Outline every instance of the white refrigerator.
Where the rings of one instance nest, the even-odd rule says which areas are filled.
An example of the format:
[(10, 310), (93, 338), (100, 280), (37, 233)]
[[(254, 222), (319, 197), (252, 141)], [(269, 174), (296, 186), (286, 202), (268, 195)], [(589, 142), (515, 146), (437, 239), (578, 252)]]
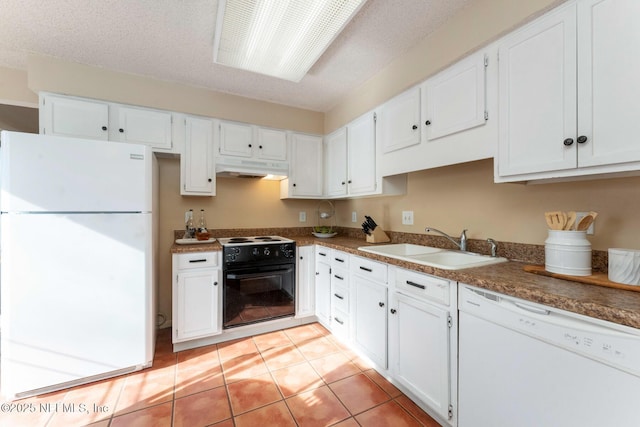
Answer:
[(155, 341), (155, 235), (154, 198), (157, 167), (153, 153), (148, 146), (2, 131), (0, 138), (0, 313), (0, 389), (5, 400), (44, 393), (138, 370), (151, 365)]

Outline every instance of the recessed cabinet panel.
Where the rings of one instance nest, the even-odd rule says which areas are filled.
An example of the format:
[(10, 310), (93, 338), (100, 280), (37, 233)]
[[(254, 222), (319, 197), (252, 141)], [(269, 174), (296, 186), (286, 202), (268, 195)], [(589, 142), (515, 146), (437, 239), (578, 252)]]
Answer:
[(185, 117), (185, 152), (181, 157), (183, 166), (180, 173), (184, 174), (184, 181), (181, 190), (181, 194), (186, 195), (206, 195), (210, 196), (215, 195), (215, 179), (213, 167), (213, 121), (209, 119), (205, 119), (192, 117)]
[(486, 109), (485, 98), (485, 56), (481, 54), (476, 54), (459, 62), (442, 73), (427, 80), (423, 96), (424, 114), (422, 124), (425, 134), (426, 140), (432, 140), (461, 131), (485, 124), (485, 113)]
[(500, 176), (574, 168), (577, 163), (575, 136), (576, 132), (576, 10), (574, 4), (556, 11), (504, 39), (499, 48), (499, 103), (500, 107), (499, 134), (499, 163), (498, 168)]
[(354, 195), (373, 193), (376, 189), (376, 151), (375, 128), (374, 114), (366, 114), (347, 126), (348, 150), (347, 156), (348, 166), (348, 195)]
[(387, 368), (387, 289), (385, 285), (374, 282), (353, 274), (352, 279), (353, 301), (353, 336), (354, 344), (379, 366), (383, 368)]
[(389, 101), (382, 106), (380, 110), (380, 134), (382, 150), (385, 153), (411, 146), (420, 143), (421, 138), (420, 125), (420, 87), (414, 87)]
[(289, 193), (294, 197), (321, 197), (323, 188), (323, 160), (322, 155), (323, 149), (322, 138), (317, 136), (293, 133), (291, 136), (291, 157), (290, 169), (291, 173), (288, 179)]
[(314, 246), (299, 246), (297, 249), (298, 258), (297, 263), (297, 274), (298, 278), (296, 294), (296, 318), (311, 316), (315, 314), (315, 256)]
[(326, 248), (316, 247), (316, 262), (315, 297), (315, 311), (319, 321), (325, 326), (330, 328), (331, 322), (331, 269), (328, 258), (330, 252)]
[(285, 131), (265, 128), (257, 128), (256, 132), (257, 134), (257, 148), (258, 150), (257, 155), (259, 158), (273, 160), (281, 160), (283, 161), (287, 159), (287, 140)]
[(123, 142), (149, 145), (155, 148), (172, 149), (172, 120), (170, 112), (123, 106), (116, 106), (118, 121), (116, 126), (111, 126), (111, 139)]
[(178, 321), (175, 327), (177, 341), (207, 336), (221, 332), (218, 306), (219, 292), (221, 288), (220, 269), (211, 270), (203, 269), (198, 271), (183, 272), (178, 275), (177, 292), (177, 312)]
[(108, 140), (109, 134), (108, 130), (109, 122), (109, 104), (100, 102), (48, 95), (41, 97), (41, 105), (40, 118), (41, 124), (40, 133), (50, 135), (104, 140)]
[(325, 137), (326, 157), (326, 192), (327, 196), (343, 196), (347, 194), (347, 128), (343, 127), (329, 135)]
[(640, 3), (636, 0), (586, 0), (578, 2), (578, 136), (585, 136), (587, 141), (578, 145), (578, 166), (583, 167), (640, 161), (640, 86), (638, 79), (640, 72), (640, 44), (640, 31), (638, 27), (638, 16), (640, 16)]
[(223, 121), (219, 123), (220, 129), (220, 154), (243, 157), (252, 157), (253, 137), (253, 130), (251, 125), (231, 122), (225, 122)]

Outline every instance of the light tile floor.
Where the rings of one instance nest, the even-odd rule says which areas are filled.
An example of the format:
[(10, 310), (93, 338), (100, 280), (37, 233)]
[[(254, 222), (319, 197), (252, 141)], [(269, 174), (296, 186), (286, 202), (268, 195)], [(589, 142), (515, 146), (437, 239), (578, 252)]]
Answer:
[(163, 330), (159, 333), (153, 367), (139, 372), (37, 397), (17, 401), (0, 411), (0, 426), (42, 426), (157, 427), (169, 426), (182, 427), (214, 426), (219, 427), (306, 426), (414, 426), (439, 427), (437, 423), (390, 383), (337, 340), (321, 325), (315, 323), (284, 330), (176, 353), (172, 352), (170, 330)]

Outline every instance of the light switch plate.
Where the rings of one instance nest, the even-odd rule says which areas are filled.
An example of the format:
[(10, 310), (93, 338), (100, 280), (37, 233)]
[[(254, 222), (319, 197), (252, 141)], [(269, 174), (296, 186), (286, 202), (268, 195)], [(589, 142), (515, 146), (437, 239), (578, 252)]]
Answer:
[(352, 215), (351, 220), (353, 223), (357, 222), (357, 213), (356, 211), (352, 211)]
[(306, 222), (307, 218), (306, 217), (306, 211), (300, 211), (299, 214), (299, 222)]
[(413, 218), (414, 212), (412, 211), (402, 211), (402, 224), (405, 225), (413, 225), (414, 223), (414, 216)]

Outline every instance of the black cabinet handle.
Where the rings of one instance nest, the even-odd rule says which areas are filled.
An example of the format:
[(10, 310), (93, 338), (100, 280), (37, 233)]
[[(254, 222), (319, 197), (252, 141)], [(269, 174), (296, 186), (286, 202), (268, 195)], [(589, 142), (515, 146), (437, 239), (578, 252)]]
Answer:
[(568, 138), (564, 140), (563, 143), (566, 146), (571, 146), (573, 144), (574, 140), (572, 138)]
[(210, 178), (208, 178), (208, 182), (212, 182), (212, 179)]
[(104, 132), (105, 130), (106, 132), (107, 128), (106, 126), (102, 126), (101, 128)]
[(379, 307), (384, 307), (385, 303), (384, 305), (384, 302), (379, 302)]
[(344, 325), (344, 322), (339, 319), (340, 318), (334, 317), (334, 320), (338, 323), (342, 325)]
[(259, 145), (259, 149), (262, 149), (264, 147), (261, 145)]
[(291, 186), (296, 187), (296, 183), (292, 183), (294, 184)]
[(189, 260), (189, 263), (196, 263), (205, 262), (208, 260), (206, 259), (195, 259), (193, 260)]
[(338, 275), (334, 275), (334, 277), (340, 280), (344, 280), (344, 278)]
[(419, 288), (424, 290), (426, 287), (424, 285), (418, 284), (414, 282), (407, 280), (406, 283), (411, 286)]
[(345, 299), (344, 298), (344, 297), (336, 293), (334, 293), (334, 296), (341, 300)]
[(248, 147), (251, 148), (252, 146), (252, 144), (248, 144)]
[(361, 266), (359, 268), (362, 270), (369, 272), (372, 272), (372, 269)]
[(586, 143), (588, 138), (586, 136), (582, 135), (577, 138), (577, 142), (580, 144)]
[(300, 256), (300, 260), (303, 260), (304, 259), (303, 256)]
[(124, 133), (124, 129), (123, 128), (119, 128), (119, 132), (122, 133)]
[(431, 125), (431, 121), (430, 120), (426, 120), (428, 121), (425, 121), (425, 125), (427, 126)]
[(215, 286), (219, 285), (218, 284), (218, 282), (216, 281), (212, 284)]
[(415, 130), (419, 127), (417, 125), (413, 125), (412, 128), (414, 130)]
[(396, 309), (392, 309), (389, 311), (393, 314), (395, 314), (397, 312)]
[(344, 263), (345, 261), (344, 259), (336, 258), (334, 258), (335, 260), (339, 262)]
[(353, 182), (350, 180), (348, 180), (348, 183), (350, 184)]
[(345, 185), (346, 184), (344, 180), (343, 182), (342, 180), (341, 185)]
[(318, 252), (319, 255), (322, 256), (327, 256), (327, 253)]

